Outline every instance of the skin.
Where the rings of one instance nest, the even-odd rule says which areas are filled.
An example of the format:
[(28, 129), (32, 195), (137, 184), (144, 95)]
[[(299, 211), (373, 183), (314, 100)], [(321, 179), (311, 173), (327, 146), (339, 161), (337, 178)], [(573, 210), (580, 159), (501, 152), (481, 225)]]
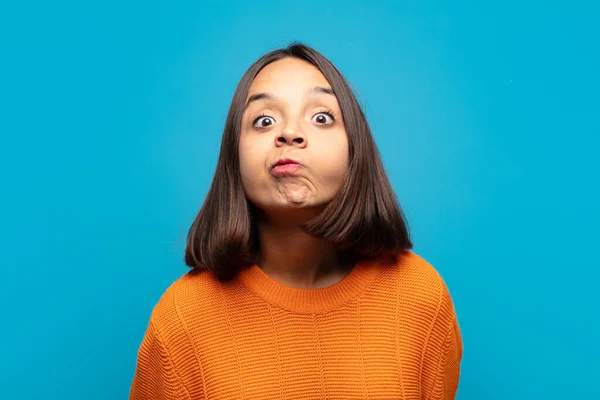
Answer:
[[(303, 232), (298, 226), (318, 214), (335, 195), (341, 186), (348, 168), (348, 140), (340, 108), (335, 95), (311, 90), (316, 87), (332, 89), (322, 73), (309, 62), (293, 58), (287, 58), (271, 63), (261, 70), (252, 83), (246, 100), (247, 104), (243, 114), (239, 149), (242, 180), (246, 196), (258, 208), (257, 219), (258, 233), (261, 245), (258, 265), (266, 273), (288, 286), (315, 289), (329, 286), (339, 281), (349, 273), (351, 266), (341, 264), (336, 250), (330, 245)], [(277, 176), (272, 169), (273, 164), (283, 158), (291, 158), (301, 163), (301, 168), (289, 175)], [(250, 97), (259, 93), (270, 93), (273, 99), (261, 99), (249, 102)], [(333, 112), (333, 117), (328, 115), (327, 111)]]

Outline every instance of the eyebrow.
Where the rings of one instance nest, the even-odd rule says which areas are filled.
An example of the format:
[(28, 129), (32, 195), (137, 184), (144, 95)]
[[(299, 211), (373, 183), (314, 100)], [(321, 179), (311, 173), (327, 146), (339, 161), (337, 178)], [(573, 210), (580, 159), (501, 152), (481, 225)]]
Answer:
[[(245, 111), (252, 102), (260, 100), (275, 100), (276, 97), (270, 93), (262, 92), (264, 93), (257, 93), (250, 96), (244, 107), (243, 111)], [(306, 92), (307, 95), (314, 94), (326, 94), (336, 96), (331, 88), (321, 87), (310, 87)]]

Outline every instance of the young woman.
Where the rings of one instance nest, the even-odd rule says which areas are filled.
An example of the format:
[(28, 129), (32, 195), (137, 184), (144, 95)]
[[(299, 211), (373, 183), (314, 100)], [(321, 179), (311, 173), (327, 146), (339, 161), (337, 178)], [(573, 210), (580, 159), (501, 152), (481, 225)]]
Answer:
[(434, 268), (413, 252), (405, 220), (386, 175), (365, 116), (343, 76), (323, 55), (311, 48), (297, 43), (262, 56), (244, 74), (235, 92), (227, 118), (213, 184), (189, 232), (184, 261), (193, 269), (172, 284), (154, 308), (139, 353), (130, 399), (159, 399), (454, 399), (458, 384), (462, 343), (454, 307), (446, 285)]

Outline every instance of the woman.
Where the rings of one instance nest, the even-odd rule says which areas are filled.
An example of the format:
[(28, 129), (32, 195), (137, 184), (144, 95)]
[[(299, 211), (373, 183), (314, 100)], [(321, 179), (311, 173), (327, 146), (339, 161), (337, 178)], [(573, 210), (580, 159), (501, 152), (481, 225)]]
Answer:
[(215, 176), (205, 202), (189, 232), (184, 261), (193, 269), (170, 286), (154, 308), (138, 356), (137, 367), (130, 394), (130, 399), (336, 399), (359, 398), (386, 399), (454, 399), (458, 383), (462, 344), (453, 304), (446, 286), (434, 268), (413, 252), (406, 225), (385, 172), (365, 117), (344, 77), (328, 60), (312, 48), (297, 43), (263, 56), (247, 70), (235, 91), (226, 122)]

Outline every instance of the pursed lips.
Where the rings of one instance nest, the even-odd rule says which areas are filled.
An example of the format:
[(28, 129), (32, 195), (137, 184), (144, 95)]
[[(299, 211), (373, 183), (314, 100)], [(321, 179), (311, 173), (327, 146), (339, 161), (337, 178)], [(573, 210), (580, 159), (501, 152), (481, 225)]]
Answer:
[(275, 176), (280, 177), (280, 176), (293, 175), (298, 172), (302, 168), (302, 164), (295, 160), (287, 158), (276, 161), (278, 162), (274, 163), (271, 169), (271, 173)]

